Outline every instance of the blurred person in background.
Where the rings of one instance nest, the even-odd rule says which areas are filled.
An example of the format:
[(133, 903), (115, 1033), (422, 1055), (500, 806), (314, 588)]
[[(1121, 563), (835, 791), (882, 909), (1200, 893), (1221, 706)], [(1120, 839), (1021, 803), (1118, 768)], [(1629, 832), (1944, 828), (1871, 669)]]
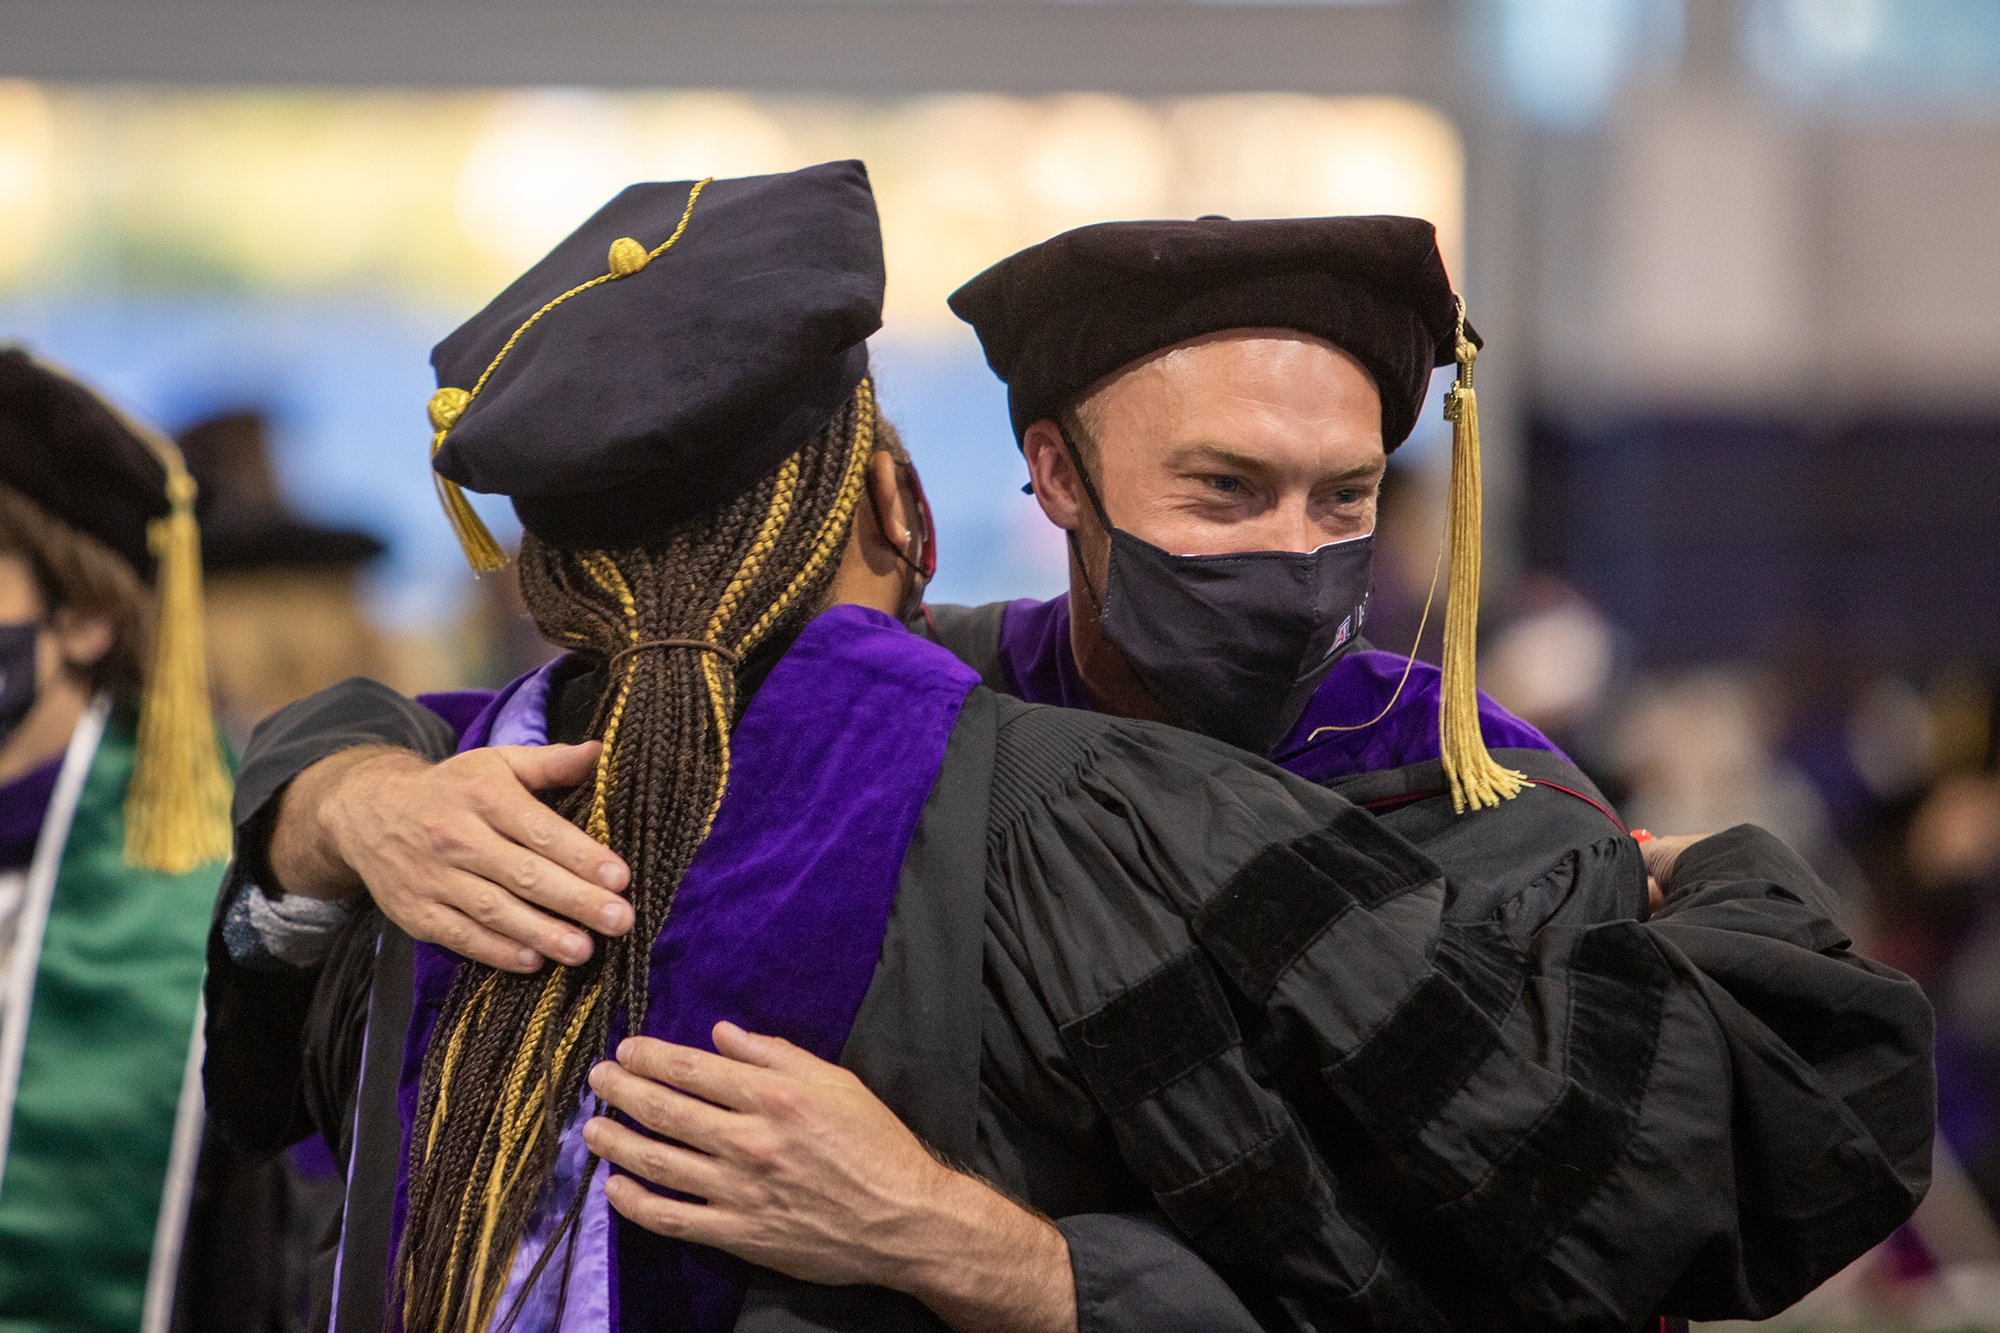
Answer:
[[(1897, 935), (1926, 928), (1937, 936), (1919, 962), (1940, 1014), (1940, 1131), (1966, 1161), (1971, 1176), (1993, 1210), (2000, 1215), (2000, 779), (1991, 770), (1947, 775), (1923, 798), (1908, 823), (1906, 892), (1890, 930)], [(1903, 941), (1893, 935), (1882, 942), (1892, 948)]]
[(1746, 821), (1770, 829), (1806, 858), (1852, 907), (1861, 907), (1867, 895), (1857, 868), (1835, 835), (1822, 797), (1804, 774), (1774, 751), (1776, 699), (1759, 678), (1746, 671), (1714, 668), (1678, 676), (1660, 676), (1640, 682), (1622, 715), (1614, 745), (1615, 762), (1628, 788), (1622, 810), (1635, 825), (1666, 828), (1727, 826)]
[[(195, 490), (171, 441), (122, 417), (82, 384), (14, 349), (0, 350), (0, 941), (0, 1142), (0, 1324), (10, 1329), (137, 1332), (143, 1319), (164, 1328), (196, 1169), (201, 1122), (196, 1026), (209, 912), (228, 846), (228, 773), (210, 716), (204, 676)], [(237, 1306), (258, 1309), (266, 1237), (251, 1232), (227, 1259)]]
[[(1486, 688), (1495, 700), (1548, 736), (1622, 806), (1625, 794), (1613, 760), (1613, 719), (1630, 684), (1631, 648), (1625, 637), (1597, 605), (1567, 581), (1545, 571), (1525, 575), (1509, 593), (1509, 612), (1482, 647), (1481, 661)], [(1660, 827), (1700, 827), (1661, 821)]]
[(1938, 1187), (1906, 1228), (1875, 1258), (1851, 1299), (1912, 1322), (1922, 1316), (1942, 1325), (1956, 1309), (1969, 1327), (2000, 1327), (2000, 1069), (2000, 775), (1995, 762), (1996, 691), (1986, 674), (1957, 663), (1938, 669), (1921, 690), (1899, 675), (1877, 677), (1855, 699), (1846, 730), (1851, 761), (1872, 800), (1855, 815), (1853, 839), (1872, 892), (1870, 954), (1922, 982), (1938, 1013)]
[(268, 420), (259, 412), (237, 411), (204, 420), (182, 432), (177, 441), (200, 491), (206, 618), (213, 688), (220, 721), (233, 743), (241, 746), (258, 720), (286, 704), (350, 676), (384, 677), (390, 665), (381, 636), (367, 620), (356, 583), (362, 568), (383, 553), (383, 543), (365, 532), (324, 527), (292, 513), (280, 494), (269, 457)]

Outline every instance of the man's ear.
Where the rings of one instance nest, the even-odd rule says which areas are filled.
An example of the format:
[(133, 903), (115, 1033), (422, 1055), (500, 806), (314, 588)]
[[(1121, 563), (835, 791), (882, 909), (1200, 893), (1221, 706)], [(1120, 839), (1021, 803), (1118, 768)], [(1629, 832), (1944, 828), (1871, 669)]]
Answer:
[(111, 621), (104, 616), (65, 607), (57, 610), (50, 623), (49, 631), (54, 638), (65, 666), (77, 675), (88, 675), (111, 649), (116, 634)]
[(1050, 521), (1063, 529), (1074, 532), (1084, 528), (1083, 511), (1087, 502), (1060, 430), (1054, 421), (1046, 419), (1033, 423), (1025, 432), (1022, 443), (1035, 497)]

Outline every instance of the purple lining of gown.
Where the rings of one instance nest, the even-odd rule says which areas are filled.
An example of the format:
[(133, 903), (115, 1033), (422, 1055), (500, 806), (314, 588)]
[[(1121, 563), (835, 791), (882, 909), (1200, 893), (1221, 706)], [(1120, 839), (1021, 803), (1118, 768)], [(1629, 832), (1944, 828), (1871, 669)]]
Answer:
[[(653, 979), (643, 1034), (706, 1049), (719, 1019), (785, 1038), (826, 1060), (837, 1062), (873, 974), (908, 844), (943, 760), (945, 745), (977, 673), (880, 612), (843, 604), (811, 621), (762, 685), (733, 733), (730, 783), (714, 825), (677, 892), (672, 912), (652, 951)], [(722, 1333), (734, 1325), (752, 1268), (720, 1252), (666, 1240), (613, 1216), (609, 1228), (580, 1238), (569, 1300), (605, 1310), (602, 1326), (647, 1333)], [(398, 1099), (407, 1144), (425, 1049), (458, 962), (448, 951), (420, 943), (416, 948), (414, 1001)], [(545, 735), (545, 710), (551, 664), (506, 688), (483, 709), (460, 744), (538, 743)], [(399, 1238), (408, 1184), (399, 1177), (394, 1232)], [(582, 1125), (581, 1113), (563, 1131), (565, 1149)], [(601, 1304), (579, 1287), (592, 1282), (605, 1295)], [(564, 1330), (593, 1327), (564, 1318)]]
[[(476, 689), (430, 693), (417, 696), (416, 701), (444, 720), (461, 738), (470, 732), (474, 724), (495, 707), (500, 697), (497, 691)], [(525, 680), (539, 673), (531, 671), (519, 679)]]
[(0, 870), (22, 869), (30, 864), (64, 758), (60, 755), (48, 762), (0, 785)]
[[(1366, 724), (1394, 698), (1409, 658), (1376, 650), (1351, 651), (1338, 661), (1287, 738), (1272, 751), (1271, 760), (1302, 778), (1321, 783), (1363, 773), (1397, 768), (1439, 758), (1438, 705), (1441, 674), (1437, 667), (1417, 661), (1392, 710), (1375, 725), (1307, 739), (1317, 727)], [(1006, 605), (997, 641), (1001, 667), (1011, 692), (1029, 702), (1095, 710), (1071, 652), (1068, 596), (1064, 594), (1049, 601), (1019, 600)], [(1478, 699), (1482, 733), (1489, 748), (1526, 748), (1561, 753), (1541, 732), (1480, 693)]]

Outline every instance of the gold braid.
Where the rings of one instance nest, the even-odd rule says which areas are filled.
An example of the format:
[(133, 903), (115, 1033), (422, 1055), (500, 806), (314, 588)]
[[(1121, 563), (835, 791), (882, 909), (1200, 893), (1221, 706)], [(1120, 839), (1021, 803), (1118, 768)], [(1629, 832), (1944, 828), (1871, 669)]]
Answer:
[[(616, 1017), (628, 1032), (642, 1027), (650, 1000), (650, 952), (688, 863), (709, 832), (728, 788), (738, 664), (775, 632), (811, 615), (829, 584), (852, 524), (877, 436), (873, 390), (865, 380), (830, 427), (737, 501), (675, 529), (657, 545), (624, 552), (560, 552), (529, 536), (522, 543), (522, 591), (545, 635), (611, 666), (592, 730), (604, 743), (592, 782), (562, 802), (563, 812), (630, 863), (636, 924), (628, 936), (602, 940), (591, 962), (520, 977), (462, 963), (425, 1061), (410, 1168), (410, 1209), (396, 1269), (407, 1333), (485, 1333), (492, 1323), (530, 1213), (554, 1164), (556, 1130), (576, 1109), (587, 1067), (606, 1050)], [(538, 1276), (579, 1214), (580, 1191), (535, 1270)], [(648, 643), (665, 648), (711, 645), (736, 655), (733, 663), (714, 652), (630, 651)]]

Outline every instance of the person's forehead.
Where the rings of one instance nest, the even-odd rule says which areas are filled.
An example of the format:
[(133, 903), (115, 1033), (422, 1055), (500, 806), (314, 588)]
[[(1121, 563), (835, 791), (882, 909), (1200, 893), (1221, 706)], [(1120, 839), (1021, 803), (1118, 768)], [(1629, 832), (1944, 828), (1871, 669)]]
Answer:
[(1103, 406), (1119, 400), (1134, 401), (1169, 395), (1183, 406), (1202, 407), (1208, 395), (1231, 395), (1259, 382), (1296, 394), (1324, 393), (1366, 402), (1379, 418), (1381, 397), (1375, 379), (1362, 362), (1348, 351), (1317, 335), (1293, 329), (1260, 327), (1222, 330), (1158, 349), (1108, 375), (1083, 396), (1085, 402)]

